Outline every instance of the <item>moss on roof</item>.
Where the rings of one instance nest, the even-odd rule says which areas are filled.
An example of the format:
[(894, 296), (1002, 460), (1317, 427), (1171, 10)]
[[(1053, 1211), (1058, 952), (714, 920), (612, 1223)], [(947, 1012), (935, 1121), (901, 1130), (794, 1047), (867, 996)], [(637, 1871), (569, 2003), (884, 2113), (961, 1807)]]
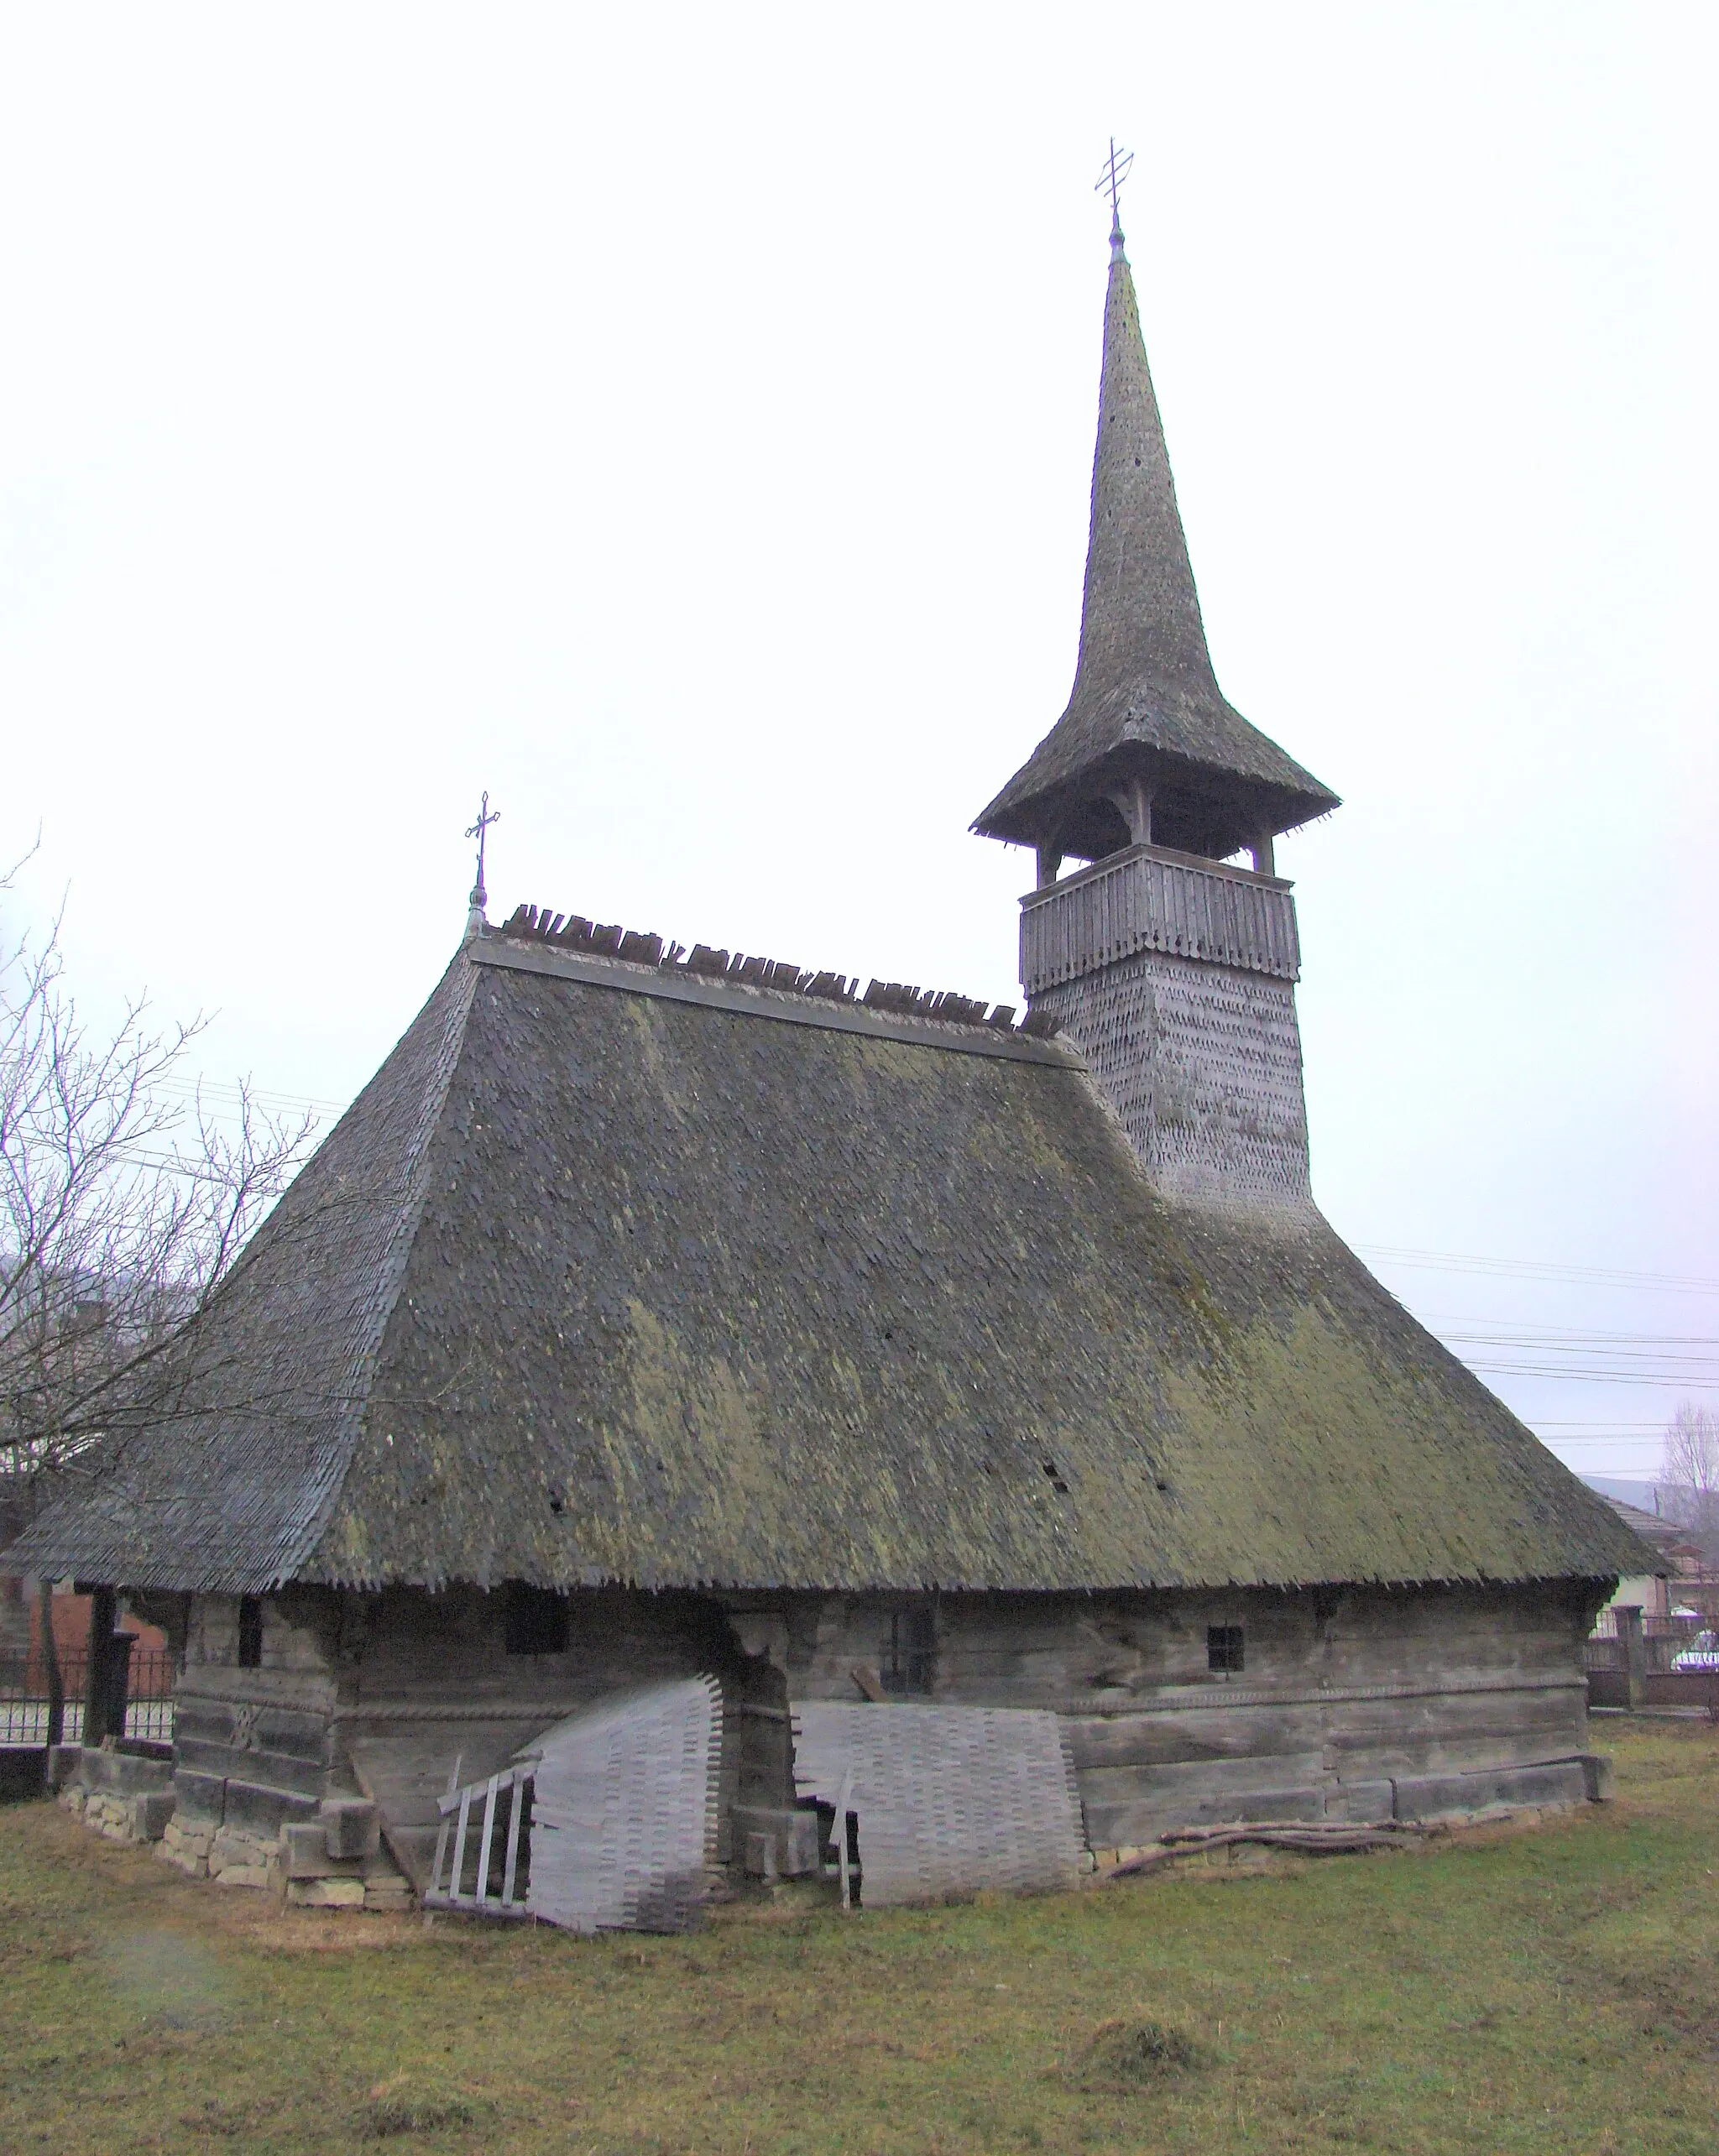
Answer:
[(824, 1028), (641, 993), (620, 964), (612, 987), (462, 958), (283, 1202), (216, 1305), (196, 1412), (152, 1431), (87, 1498), (45, 1517), (24, 1546), (31, 1567), (160, 1586), (253, 1590), (289, 1576), (366, 1585), (523, 1578), (546, 1584), (1044, 1589), (1603, 1576), (1638, 1567), (1638, 1548), (1619, 1522), (1377, 1282), (1316, 1215), (1292, 1228), (1173, 1209), (1156, 1194), (1082, 1069)]

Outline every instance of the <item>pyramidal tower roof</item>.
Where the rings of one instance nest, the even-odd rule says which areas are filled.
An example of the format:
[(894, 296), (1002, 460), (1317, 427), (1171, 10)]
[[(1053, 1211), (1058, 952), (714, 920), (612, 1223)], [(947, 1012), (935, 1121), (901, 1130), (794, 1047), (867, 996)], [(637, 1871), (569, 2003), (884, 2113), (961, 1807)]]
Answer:
[(1120, 224), (1113, 220), (1097, 435), (1079, 660), (1069, 702), (1062, 718), (972, 827), (981, 834), (1095, 858), (1129, 841), (1110, 796), (1136, 780), (1153, 795), (1153, 837), (1158, 843), (1220, 858), (1258, 838), (1289, 829), (1337, 806), (1337, 797), (1235, 710), (1221, 693), (1213, 671)]

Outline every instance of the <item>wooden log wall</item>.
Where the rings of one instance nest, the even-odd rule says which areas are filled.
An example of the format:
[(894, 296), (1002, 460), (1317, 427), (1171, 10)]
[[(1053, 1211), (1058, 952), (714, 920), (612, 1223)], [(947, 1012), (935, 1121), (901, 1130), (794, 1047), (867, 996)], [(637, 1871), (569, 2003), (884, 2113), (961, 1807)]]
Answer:
[[(1142, 1844), (1172, 1825), (1243, 1818), (1382, 1818), (1581, 1794), (1588, 1740), (1582, 1647), (1599, 1587), (1556, 1583), (1489, 1588), (1199, 1591), (1069, 1596), (990, 1595), (704, 1596), (593, 1590), (568, 1598), (566, 1643), (551, 1652), (509, 1654), (503, 1596), (462, 1588), (361, 1596), (293, 1589), (264, 1604), (261, 1667), (238, 1668), (236, 1603), (200, 1597), (191, 1613), (179, 1710), (178, 1789), (185, 1812), (266, 1834), (342, 1790), (365, 1794), (380, 1805), (396, 1857), (419, 1879), (436, 1839), (436, 1803), (457, 1761), (462, 1781), (487, 1776), (552, 1722), (623, 1687), (708, 1672), (720, 1678), (730, 1707), (722, 1769), (723, 1809), (790, 1802), (786, 1714), (793, 1700), (907, 1698), (1053, 1710), (1063, 1720), (1093, 1847)], [(1241, 1629), (1242, 1668), (1210, 1668), (1213, 1626)], [(931, 1655), (912, 1671), (886, 1668), (892, 1644), (930, 1640)]]
[(340, 1780), (335, 1770), (335, 1713), (337, 1689), (325, 1640), (300, 1597), (264, 1601), (261, 1666), (240, 1667), (238, 1598), (198, 1595), (188, 1610), (184, 1667), (175, 1688), (175, 1787), (178, 1813), (185, 1823), (229, 1828), (271, 1840), (285, 1822), (314, 1814), (321, 1800)]
[(415, 1883), (425, 1877), (439, 1821), (435, 1805), (457, 1763), (462, 1782), (491, 1774), (548, 1725), (624, 1687), (708, 1673), (718, 1677), (735, 1711), (725, 1723), (722, 1812), (724, 1835), (733, 1804), (790, 1802), (786, 1684), (778, 1661), (748, 1650), (716, 1604), (699, 1596), (594, 1590), (567, 1598), (565, 1644), (546, 1652), (509, 1652), (506, 1595), (457, 1585), (437, 1595), (405, 1588), (367, 1596), (294, 1588), (264, 1602), (261, 1666), (239, 1667), (237, 1600), (199, 1597), (190, 1617), (186, 1668), (179, 1687), (177, 1783), (185, 1814), (270, 1836), (287, 1820), (313, 1813), (322, 1797), (352, 1792), (379, 1804), (394, 1852)]
[[(1053, 1709), (1063, 1719), (1093, 1846), (1142, 1843), (1173, 1825), (1238, 1818), (1403, 1817), (1513, 1798), (1519, 1775), (1521, 1802), (1581, 1793), (1587, 1735), (1581, 1649), (1594, 1594), (1577, 1584), (1503, 1588), (1231, 1591), (1077, 1597), (951, 1595), (937, 1599), (931, 1697), (948, 1701)], [(797, 1698), (856, 1699), (865, 1695), (900, 1597), (827, 1597), (810, 1601), (791, 1619), (790, 1691)], [(1209, 1668), (1209, 1629), (1241, 1626), (1244, 1668), (1226, 1674)]]

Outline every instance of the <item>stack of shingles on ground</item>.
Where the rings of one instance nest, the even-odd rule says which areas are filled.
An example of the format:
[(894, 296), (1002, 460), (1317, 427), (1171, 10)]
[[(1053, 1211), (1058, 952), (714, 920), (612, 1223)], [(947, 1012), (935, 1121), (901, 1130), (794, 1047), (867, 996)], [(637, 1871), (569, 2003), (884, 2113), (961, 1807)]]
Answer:
[(858, 979), (832, 971), (807, 971), (795, 964), (697, 943), (689, 951), (658, 936), (522, 904), (500, 932), (510, 938), (541, 942), (581, 954), (599, 956), (751, 988), (771, 989), (905, 1015), (1043, 1036), (1057, 1031), (1055, 1021), (1031, 1013), (1016, 1027), (1016, 1006), (901, 984), (872, 980), (861, 995)]
[(676, 1933), (694, 1923), (715, 1876), (723, 1700), (718, 1680), (702, 1675), (665, 1685), (634, 1689), (546, 1732), (531, 1748), (541, 1753), (534, 1790), (527, 1907), (533, 1914), (583, 1933), (609, 1928)]
[(854, 1704), (802, 1700), (794, 1707), (795, 1779), (802, 1794), (839, 1813), (832, 1832), (844, 1837), (846, 1814), (855, 1815), (866, 1906), (926, 1902), (990, 1888), (1026, 1892), (1072, 1887), (1079, 1882), (1083, 1843), (1078, 1788), (1057, 1715), (1052, 1711), (932, 1704)]

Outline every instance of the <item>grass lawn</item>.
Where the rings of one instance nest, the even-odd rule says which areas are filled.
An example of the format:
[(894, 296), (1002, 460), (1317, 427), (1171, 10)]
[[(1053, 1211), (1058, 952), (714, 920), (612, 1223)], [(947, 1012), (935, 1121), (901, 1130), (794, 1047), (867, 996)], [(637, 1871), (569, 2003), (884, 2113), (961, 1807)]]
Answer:
[(261, 1895), (192, 1884), (144, 1851), (102, 1843), (44, 1803), (0, 1811), (0, 2149), (322, 2152), (387, 2140), (403, 2150), (809, 2152), (1298, 2150), (1712, 2152), (1719, 2139), (1719, 1732), (1700, 1722), (1596, 1725), (1619, 1767), (1617, 1802), (1532, 1830), (1484, 1829), (1413, 1853), (1214, 1866), (1048, 1899), (846, 1917), (804, 1902), (734, 1903), (692, 1938), (573, 1939), (551, 1930), (280, 1910)]

